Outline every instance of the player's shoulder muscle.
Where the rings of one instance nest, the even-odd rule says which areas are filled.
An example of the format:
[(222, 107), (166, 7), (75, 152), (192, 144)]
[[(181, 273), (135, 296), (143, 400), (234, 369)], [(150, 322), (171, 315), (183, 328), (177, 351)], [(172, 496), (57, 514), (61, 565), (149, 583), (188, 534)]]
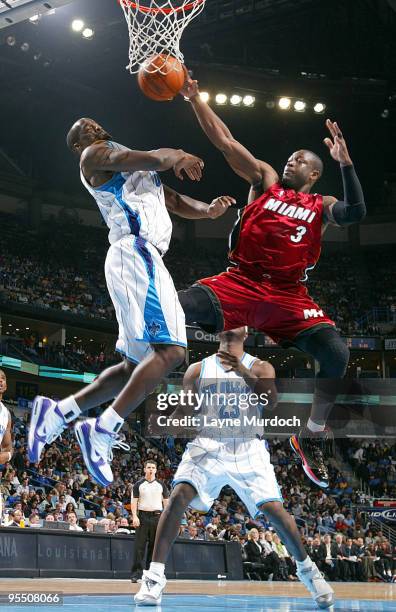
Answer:
[(260, 175), (260, 179), (258, 181), (251, 185), (248, 199), (248, 203), (252, 202), (261, 196), (269, 189), (273, 186), (279, 183), (279, 177), (273, 168), (264, 162), (259, 163), (266, 165), (269, 169), (265, 171), (263, 170)]
[(82, 153), (80, 162), (82, 168), (86, 168), (92, 170), (102, 166), (109, 159), (110, 153), (115, 149), (110, 141), (101, 141), (101, 142), (93, 144), (86, 148)]
[(273, 366), (268, 362), (257, 359), (252, 366), (252, 373), (260, 378), (275, 378), (275, 370)]
[(132, 150), (126, 147), (110, 141), (100, 141), (91, 145), (84, 150), (81, 156), (81, 168), (93, 171), (98, 170), (113, 171), (113, 166), (122, 163), (124, 159), (128, 157)]
[(262, 184), (264, 192), (271, 186), (279, 181), (279, 175), (271, 165), (261, 160), (258, 160), (258, 163), (262, 180)]

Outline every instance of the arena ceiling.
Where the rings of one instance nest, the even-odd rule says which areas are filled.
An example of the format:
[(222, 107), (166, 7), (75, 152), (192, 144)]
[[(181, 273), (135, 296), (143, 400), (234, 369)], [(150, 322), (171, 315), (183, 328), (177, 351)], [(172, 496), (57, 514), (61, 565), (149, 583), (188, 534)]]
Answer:
[[(270, 147), (276, 163), (282, 163), (287, 150), (304, 139), (312, 147), (324, 137), (321, 117), (282, 116), (265, 110), (264, 102), (282, 94), (324, 99), (331, 114), (349, 127), (359, 154), (366, 156), (365, 169), (371, 172), (392, 171), (396, 153), (391, 135), (396, 126), (396, 2), (382, 0), (207, 0), (205, 11), (186, 30), (181, 44), (187, 63), (205, 88), (241, 89), (255, 94), (263, 102), (249, 112), (238, 109), (222, 109), (238, 136), (242, 131), (246, 144), (257, 146), (257, 133), (266, 134), (260, 145)], [(73, 167), (64, 146), (64, 134), (71, 122), (80, 115), (95, 115), (132, 146), (147, 148), (162, 145), (192, 147), (206, 155), (206, 143), (190, 120), (189, 111), (180, 99), (169, 105), (144, 100), (136, 85), (136, 80), (126, 72), (128, 41), (126, 23), (116, 0), (48, 0), (0, 0), (0, 67), (2, 146), (7, 155), (21, 168), (41, 181), (61, 185), (65, 189), (79, 189), (77, 180), (69, 182)], [(51, 6), (41, 19), (33, 23), (25, 21), (3, 27), (4, 19), (19, 10), (38, 14), (38, 4)], [(96, 32), (93, 40), (84, 40), (70, 30), (70, 22), (79, 16)], [(366, 151), (368, 132), (371, 146), (376, 152)], [(386, 108), (390, 115), (384, 120), (380, 115)], [(186, 120), (192, 128), (186, 131)]]

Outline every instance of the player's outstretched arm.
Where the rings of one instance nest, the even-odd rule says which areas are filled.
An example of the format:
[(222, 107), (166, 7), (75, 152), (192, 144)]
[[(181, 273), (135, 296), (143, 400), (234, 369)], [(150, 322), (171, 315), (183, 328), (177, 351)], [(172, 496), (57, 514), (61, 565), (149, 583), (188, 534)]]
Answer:
[(202, 176), (202, 172), (204, 165), (203, 160), (182, 150), (178, 150), (166, 148), (150, 151), (139, 151), (127, 149), (118, 150), (113, 148), (111, 142), (105, 141), (87, 147), (82, 154), (81, 159), (81, 164), (84, 174), (88, 175), (98, 172), (123, 172), (146, 171), (152, 170), (159, 171), (173, 170), (178, 179), (183, 180), (183, 171), (192, 180), (200, 180)]
[(223, 215), (231, 205), (235, 204), (236, 200), (230, 196), (221, 196), (215, 199), (209, 204), (196, 200), (188, 196), (180, 194), (164, 184), (165, 202), (166, 206), (169, 212), (186, 219), (215, 219)]
[(203, 130), (214, 146), (220, 150), (233, 170), (252, 185), (256, 185), (261, 184), (265, 190), (279, 179), (275, 170), (268, 164), (255, 158), (250, 151), (234, 138), (229, 129), (220, 118), (200, 96), (197, 82), (188, 77), (186, 82), (181, 92), (184, 97), (189, 100)]
[(0, 453), (0, 464), (4, 464), (10, 461), (13, 453), (13, 446), (11, 433), (11, 429), (12, 423), (11, 416), (9, 416), (7, 428), (4, 434), (1, 446)]
[(330, 133), (331, 138), (325, 138), (324, 142), (328, 148), (333, 159), (339, 163), (342, 177), (344, 192), (343, 200), (341, 201), (331, 196), (324, 196), (324, 205), (325, 211), (324, 220), (342, 226), (349, 225), (360, 222), (365, 218), (366, 212), (366, 208), (363, 191), (348, 150), (347, 145), (338, 124), (327, 119), (326, 125)]

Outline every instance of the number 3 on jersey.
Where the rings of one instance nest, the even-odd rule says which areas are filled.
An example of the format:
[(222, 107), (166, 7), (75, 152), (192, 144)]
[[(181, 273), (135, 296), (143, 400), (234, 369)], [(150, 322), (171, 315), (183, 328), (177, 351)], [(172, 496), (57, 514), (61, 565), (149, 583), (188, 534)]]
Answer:
[(297, 243), (301, 241), (307, 230), (308, 229), (304, 226), (298, 226), (296, 229), (296, 235), (291, 235), (290, 237), (293, 242)]

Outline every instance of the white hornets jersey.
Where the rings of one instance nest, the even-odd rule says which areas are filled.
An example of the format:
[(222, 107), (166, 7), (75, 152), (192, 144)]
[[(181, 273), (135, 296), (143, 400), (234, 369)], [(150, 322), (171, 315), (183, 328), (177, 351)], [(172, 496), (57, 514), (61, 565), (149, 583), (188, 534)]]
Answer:
[[(115, 173), (109, 181), (99, 187), (95, 188), (90, 185), (81, 171), (81, 180), (83, 184), (96, 201), (103, 218), (109, 228), (109, 240), (112, 245), (125, 235), (130, 234), (139, 236), (157, 248), (163, 256), (168, 251), (172, 230), (172, 223), (165, 205), (165, 198), (162, 183), (157, 173), (153, 171), (140, 171)], [(109, 146), (117, 150), (128, 150), (124, 146), (114, 142), (109, 142)]]
[(9, 420), (9, 412), (5, 405), (1, 402), (0, 403), (0, 448), (2, 443), (5, 432), (6, 432)]
[[(252, 392), (251, 388), (241, 376), (232, 371), (226, 371), (221, 364), (219, 358), (215, 354), (202, 360), (200, 377), (197, 385), (199, 396), (204, 396), (201, 415), (206, 417), (204, 425), (199, 434), (200, 437), (208, 437), (220, 439), (255, 437), (254, 427), (246, 426), (245, 417), (249, 419), (253, 416), (257, 417), (261, 416), (262, 407), (259, 401), (252, 404), (250, 400)], [(250, 370), (257, 358), (244, 352), (241, 363)], [(227, 419), (225, 424), (221, 427), (221, 421)]]

